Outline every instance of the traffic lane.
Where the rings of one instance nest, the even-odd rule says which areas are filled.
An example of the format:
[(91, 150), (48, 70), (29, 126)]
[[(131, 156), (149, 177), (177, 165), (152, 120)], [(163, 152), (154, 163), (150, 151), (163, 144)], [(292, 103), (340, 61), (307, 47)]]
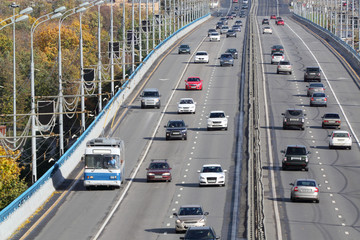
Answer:
[[(315, 111), (318, 112), (320, 111)], [(320, 114), (315, 114), (318, 115)], [(295, 233), (295, 235), (296, 235), (296, 234)]]
[[(173, 149), (170, 148), (170, 150), (167, 146), (166, 148), (165, 146), (166, 151), (171, 151), (169, 152), (172, 156), (174, 153)], [(157, 143), (157, 141), (155, 141), (154, 144), (151, 149), (157, 149), (156, 145)], [(164, 134), (163, 133), (161, 137), (161, 134), (159, 138), (158, 136), (157, 139), (163, 139)], [(157, 155), (160, 152), (156, 151), (157, 154), (155, 154), (154, 158), (155, 156), (155, 158), (159, 157)], [(151, 159), (151, 157), (150, 156), (152, 151), (150, 151), (149, 155), (149, 159)], [(163, 146), (159, 148), (163, 149), (165, 147), (163, 147)], [(160, 145), (162, 145), (165, 143), (160, 143)], [(170, 144), (173, 146), (174, 146), (174, 144)], [(180, 93), (184, 93), (182, 92), (180, 91)], [(115, 221), (113, 222), (117, 222), (119, 221)], [(165, 120), (164, 123), (166, 122)], [(176, 150), (175, 153), (177, 152)], [(172, 142), (171, 140), (170, 142)], [(161, 153), (160, 155), (162, 155)], [(125, 215), (127, 215), (126, 213)]]

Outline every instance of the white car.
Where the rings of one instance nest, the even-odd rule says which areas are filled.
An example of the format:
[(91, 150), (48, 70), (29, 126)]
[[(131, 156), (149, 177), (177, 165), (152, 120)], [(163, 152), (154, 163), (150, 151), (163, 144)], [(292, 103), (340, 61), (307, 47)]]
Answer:
[(212, 32), (209, 37), (210, 41), (220, 41), (220, 34), (217, 32)]
[(338, 147), (339, 148), (346, 148), (351, 149), (352, 145), (352, 139), (350, 134), (348, 131), (336, 130), (338, 131), (333, 131), (329, 136), (329, 147), (330, 149)]
[(283, 53), (277, 52), (275, 52), (272, 54), (271, 63), (272, 64), (276, 63), (277, 65), (280, 61), (284, 61), (285, 59), (285, 55)]
[(196, 52), (194, 60), (194, 63), (209, 63), (209, 56), (207, 52), (205, 51), (200, 51)]
[(272, 34), (272, 29), (269, 27), (264, 27), (263, 30), (263, 34)]
[(178, 103), (178, 113), (191, 113), (195, 114), (196, 110), (196, 102), (191, 98), (181, 98), (179, 102)]
[(216, 129), (223, 129), (227, 130), (228, 126), (228, 116), (225, 115), (224, 111), (211, 111), (208, 117), (207, 122), (207, 130)]
[(229, 26), (222, 26), (222, 28), (220, 30), (220, 34), (226, 34), (228, 32), (229, 28)]
[(225, 174), (228, 170), (223, 170), (220, 164), (205, 164), (207, 165), (203, 165), (201, 170), (198, 170), (198, 173), (200, 173), (199, 178), (199, 184), (200, 186), (207, 185), (214, 185), (225, 186), (226, 179)]

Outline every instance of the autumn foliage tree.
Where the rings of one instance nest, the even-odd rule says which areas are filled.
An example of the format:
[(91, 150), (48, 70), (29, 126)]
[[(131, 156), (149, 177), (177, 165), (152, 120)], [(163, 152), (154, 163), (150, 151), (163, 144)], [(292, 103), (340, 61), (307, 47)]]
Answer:
[(14, 152), (7, 150), (6, 152), (4, 147), (0, 146), (0, 210), (4, 208), (15, 199), (28, 188), (26, 184), (23, 179), (22, 181), (20, 178), (21, 167), (17, 161), (19, 159), (20, 155), (18, 151)]

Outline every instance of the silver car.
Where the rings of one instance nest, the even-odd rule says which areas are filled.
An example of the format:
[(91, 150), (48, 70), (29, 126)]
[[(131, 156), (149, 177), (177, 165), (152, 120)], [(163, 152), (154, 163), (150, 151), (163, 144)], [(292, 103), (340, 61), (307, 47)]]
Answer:
[(310, 100), (310, 106), (322, 106), (327, 107), (327, 95), (325, 93), (321, 92), (316, 92), (312, 94)]
[(276, 52), (272, 54), (271, 59), (271, 64), (278, 63), (281, 61), (284, 61), (285, 60), (285, 56), (284, 54), (279, 52)]
[(228, 26), (222, 26), (222, 28), (220, 30), (220, 34), (224, 34), (228, 32), (229, 28)]
[(311, 84), (306, 87), (308, 87), (307, 91), (307, 95), (308, 97), (312, 96), (312, 94), (316, 92), (320, 92), (324, 93), (325, 91), (325, 87), (323, 83), (311, 83)]
[(293, 182), (295, 183), (290, 183), (290, 185), (292, 185), (290, 198), (293, 202), (297, 200), (307, 200), (314, 201), (319, 204), (319, 187), (320, 187), (314, 179), (298, 179)]
[(203, 212), (202, 206), (198, 205), (184, 205), (179, 208), (179, 209), (178, 213), (172, 213), (175, 217), (175, 230), (177, 233), (186, 231), (189, 227), (201, 227), (206, 225), (206, 216), (210, 213), (206, 212)]
[(283, 72), (287, 74), (288, 72), (291, 76), (293, 69), (291, 64), (290, 61), (281, 61), (278, 63), (277, 70), (277, 74), (279, 74)]

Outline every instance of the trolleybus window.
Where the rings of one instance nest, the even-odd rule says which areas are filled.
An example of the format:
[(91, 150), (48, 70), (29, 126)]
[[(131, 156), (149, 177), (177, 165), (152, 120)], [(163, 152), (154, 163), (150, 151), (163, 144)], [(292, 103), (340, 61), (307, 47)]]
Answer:
[(118, 169), (120, 166), (119, 156), (117, 155), (86, 155), (85, 158), (85, 168), (106, 169)]

